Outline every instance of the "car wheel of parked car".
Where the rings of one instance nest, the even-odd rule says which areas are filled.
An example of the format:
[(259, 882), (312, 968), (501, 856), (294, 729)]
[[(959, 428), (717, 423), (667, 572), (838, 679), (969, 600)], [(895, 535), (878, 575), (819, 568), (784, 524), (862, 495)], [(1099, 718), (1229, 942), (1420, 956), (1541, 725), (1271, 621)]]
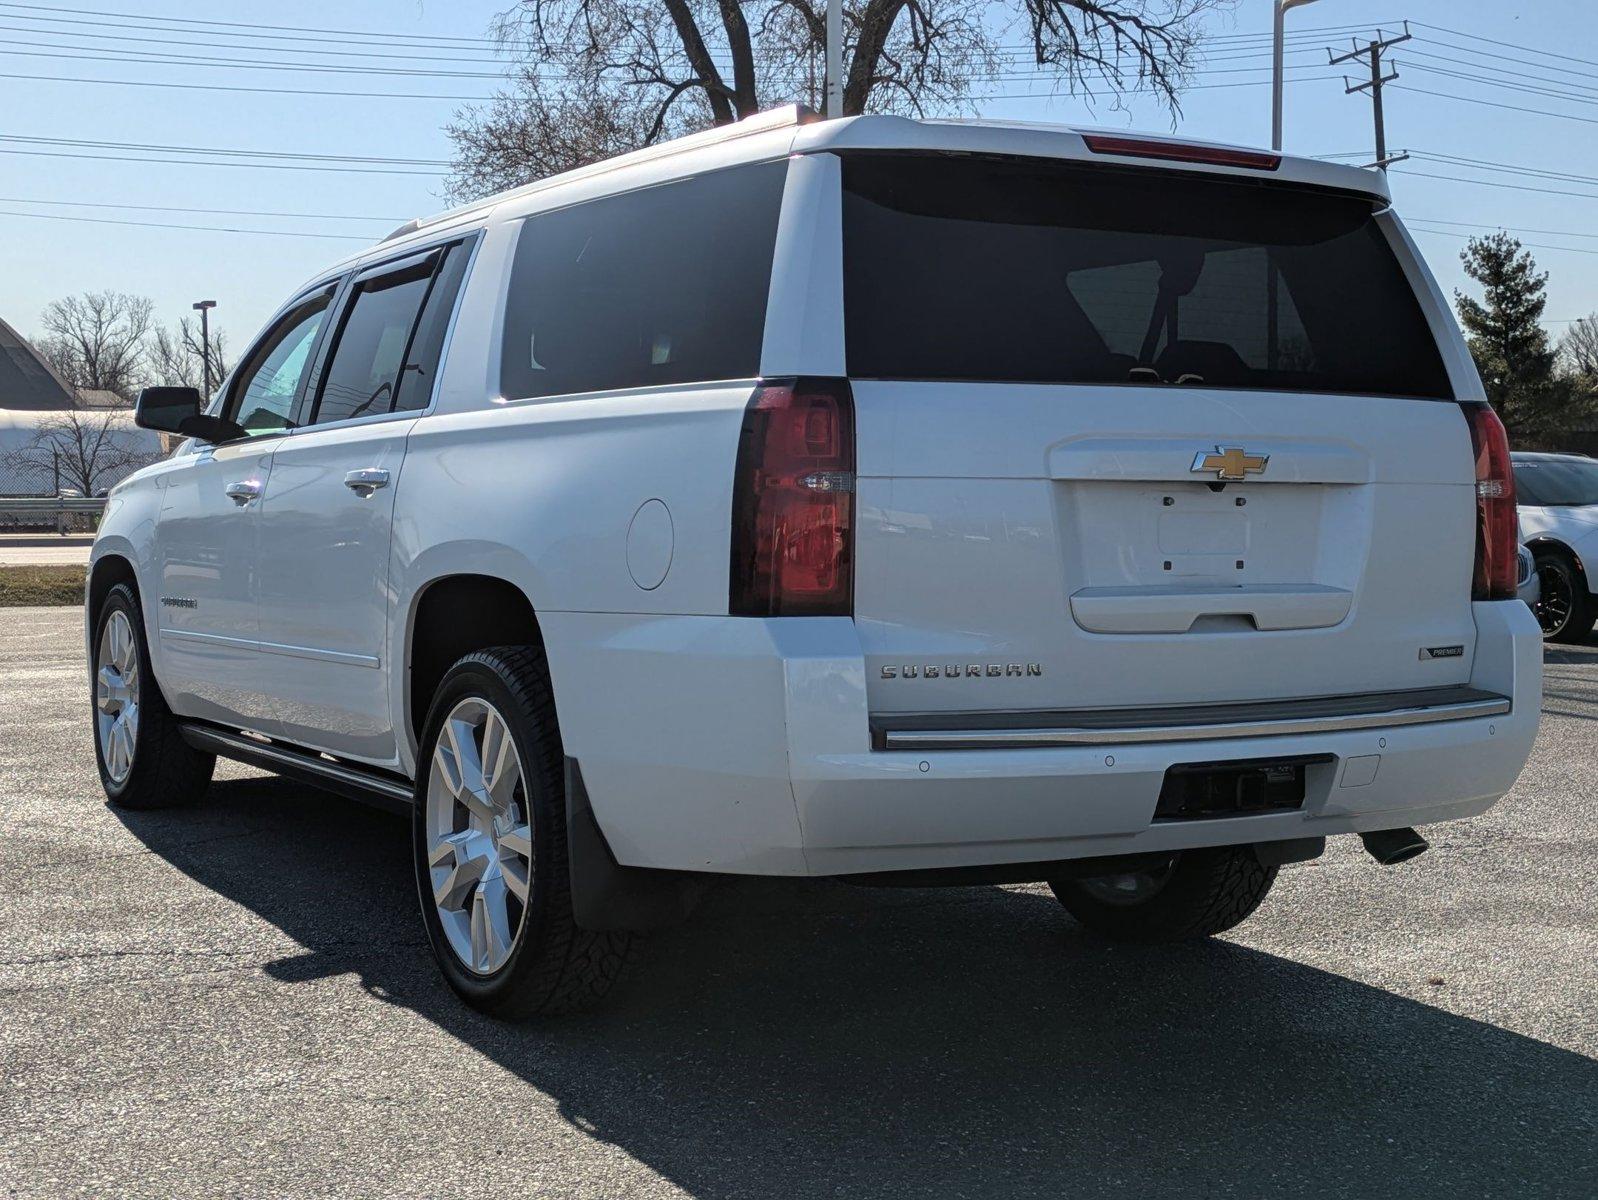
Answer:
[(138, 596), (126, 583), (112, 587), (100, 611), (93, 644), (94, 725), (98, 767), (104, 790), (112, 803), (127, 809), (149, 809), (190, 803), (203, 794), (212, 777), (216, 757), (188, 746), (153, 677)]
[(621, 973), (637, 939), (632, 933), (585, 931), (573, 918), (567, 851), (563, 753), (544, 653), (538, 647), (501, 647), (473, 653), (457, 661), (444, 676), (433, 702), (421, 746), (412, 831), (417, 879), (428, 937), (450, 986), (469, 1004), (499, 1016), (520, 1017), (576, 1010), (603, 998)]
[(1536, 554), (1536, 566), (1539, 578), (1540, 596), (1535, 610), (1546, 640), (1566, 643), (1584, 641), (1591, 632), (1598, 617), (1598, 605), (1595, 605), (1580, 571), (1568, 555), (1555, 551), (1544, 551)]
[(1233, 927), (1251, 915), (1271, 889), (1278, 869), (1262, 865), (1251, 846), (1206, 848), (1178, 852), (1157, 867), (1090, 878), (1069, 878), (1051, 881), (1051, 889), (1070, 914), (1095, 933), (1115, 940), (1154, 942), (1208, 937)]

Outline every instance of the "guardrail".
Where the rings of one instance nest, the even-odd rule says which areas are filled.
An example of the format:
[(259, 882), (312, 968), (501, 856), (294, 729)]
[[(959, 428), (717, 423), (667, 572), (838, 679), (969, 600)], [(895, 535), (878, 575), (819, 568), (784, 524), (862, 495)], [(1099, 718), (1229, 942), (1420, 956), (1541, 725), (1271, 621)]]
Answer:
[(82, 514), (96, 517), (104, 513), (106, 497), (62, 497), (0, 497), (0, 516), (31, 517), (42, 518), (34, 524), (45, 524), (45, 519), (52, 518), (58, 534), (67, 534), (67, 518), (72, 515)]

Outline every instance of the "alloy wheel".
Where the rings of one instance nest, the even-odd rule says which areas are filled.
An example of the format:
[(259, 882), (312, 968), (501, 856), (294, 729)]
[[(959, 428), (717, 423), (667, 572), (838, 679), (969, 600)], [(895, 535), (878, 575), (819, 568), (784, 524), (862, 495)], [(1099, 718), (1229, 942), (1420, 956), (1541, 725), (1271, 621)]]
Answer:
[(516, 946), (525, 918), (532, 876), (532, 841), (523, 765), (505, 719), (488, 701), (473, 696), (457, 703), (443, 722), (433, 755), (426, 797), (427, 862), (433, 898), (442, 929), (459, 963), (475, 974), (490, 975), (502, 968)]
[(1551, 561), (1545, 560), (1537, 564), (1539, 584), (1539, 598), (1535, 607), (1535, 613), (1545, 636), (1555, 636), (1563, 630), (1571, 617), (1575, 598), (1573, 581), (1568, 572), (1559, 565)]
[(113, 783), (120, 785), (127, 779), (133, 765), (139, 722), (139, 658), (133, 627), (126, 612), (119, 609), (112, 612), (102, 629), (96, 657), (95, 693), (97, 740), (102, 762)]

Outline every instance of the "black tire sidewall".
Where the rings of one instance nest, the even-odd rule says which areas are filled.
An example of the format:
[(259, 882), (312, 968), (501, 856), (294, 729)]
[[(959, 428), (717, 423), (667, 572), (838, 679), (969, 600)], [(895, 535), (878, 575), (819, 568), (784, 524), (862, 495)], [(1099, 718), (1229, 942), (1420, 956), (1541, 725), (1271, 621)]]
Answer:
[[(541, 958), (551, 913), (556, 872), (566, 865), (555, 861), (551, 846), (563, 843), (552, 828), (558, 809), (564, 807), (564, 791), (551, 776), (547, 747), (538, 744), (534, 718), (507, 683), (492, 651), (471, 656), (450, 669), (437, 689), (419, 748), (412, 819), (413, 857), (420, 906), (430, 945), (451, 986), (473, 1005), (491, 1009), (517, 992), (519, 984)], [(522, 763), (524, 790), (533, 845), (532, 875), (526, 912), (507, 963), (490, 975), (480, 975), (462, 966), (442, 928), (429, 877), (426, 804), (434, 751), (445, 717), (459, 702), (472, 696), (489, 702), (505, 720)]]
[[(1168, 880), (1154, 893), (1140, 903), (1112, 903), (1095, 896), (1076, 879), (1052, 880), (1050, 886), (1060, 903), (1085, 927), (1106, 938), (1135, 942), (1157, 942), (1209, 936), (1241, 922), (1252, 913), (1276, 881), (1277, 868), (1260, 866), (1251, 846), (1230, 846), (1192, 849), (1179, 852)], [(1236, 869), (1247, 886), (1241, 893), (1229, 893), (1225, 910), (1236, 910), (1235, 919), (1217, 920), (1217, 881)]]

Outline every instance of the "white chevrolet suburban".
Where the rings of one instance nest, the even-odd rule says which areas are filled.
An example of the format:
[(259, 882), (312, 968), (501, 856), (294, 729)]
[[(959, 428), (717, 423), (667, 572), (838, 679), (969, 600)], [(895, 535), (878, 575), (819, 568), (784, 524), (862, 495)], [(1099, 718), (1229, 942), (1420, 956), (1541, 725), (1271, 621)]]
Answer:
[(195, 799), (219, 755), (410, 812), (424, 925), (449, 983), (470, 1003), (498, 1013), (557, 1012), (604, 994), (639, 933), (682, 917), (709, 875), (836, 876), (879, 885), (1046, 881), (1072, 916), (1110, 938), (1163, 939), (1219, 933), (1255, 910), (1283, 864), (1315, 857), (1331, 834), (1360, 834), (1380, 862), (1425, 849), (1413, 825), (1482, 813), (1514, 784), (1538, 726), (1541, 650), (1537, 620), (1515, 597), (1516, 509), (1507, 445), (1444, 300), (1392, 209), (1380, 173), (1234, 148), (1049, 127), (874, 117), (812, 123), (786, 111), (649, 149), (414, 223), (309, 281), (264, 328), (210, 406), (191, 389), (148, 389), (138, 420), (185, 438), (171, 456), (114, 489), (93, 552), (86, 611), (100, 775), (113, 803), (138, 808)]

